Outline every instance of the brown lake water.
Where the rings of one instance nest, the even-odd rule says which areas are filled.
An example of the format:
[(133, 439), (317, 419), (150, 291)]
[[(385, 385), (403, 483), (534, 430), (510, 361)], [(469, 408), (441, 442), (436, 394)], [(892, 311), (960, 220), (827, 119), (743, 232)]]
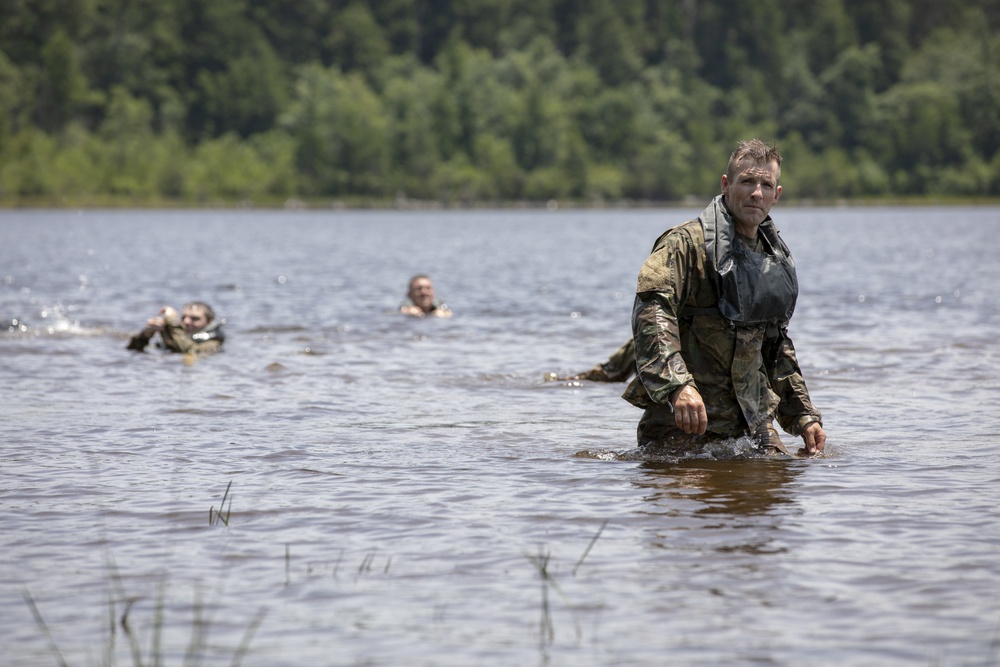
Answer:
[[(544, 382), (545, 372), (582, 372), (626, 341), (636, 272), (658, 234), (699, 210), (358, 212), (208, 211), (0, 211), (0, 320), (23, 319), (28, 330), (0, 333), (0, 428), (0, 665), (112, 664), (297, 665), (938, 665), (1000, 665), (1000, 208), (776, 208), (774, 217), (797, 261), (802, 292), (790, 332), (829, 437), (827, 456), (811, 460), (604, 461), (633, 448), (639, 411), (621, 399), (622, 384)], [(186, 365), (178, 355), (128, 353), (125, 341), (160, 305), (205, 299), (228, 321), (225, 353)], [(410, 275), (427, 272), (456, 315), (452, 320), (415, 320), (394, 314)], [(228, 525), (210, 519), (229, 486)]]

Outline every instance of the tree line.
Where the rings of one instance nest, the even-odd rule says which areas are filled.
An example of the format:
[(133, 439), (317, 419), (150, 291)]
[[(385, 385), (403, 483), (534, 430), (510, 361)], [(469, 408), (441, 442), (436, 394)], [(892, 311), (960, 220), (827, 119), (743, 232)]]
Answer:
[(786, 159), (782, 181), (791, 196), (816, 199), (919, 196), (1000, 197), (1000, 2), (986, 0), (547, 0), (1, 0), (0, 5), (0, 202), (188, 203), (245, 200), (275, 203), (293, 198), (366, 202), (401, 198), (456, 203), (562, 199), (675, 201), (715, 193), (724, 160), (735, 141), (754, 135), (778, 142)]

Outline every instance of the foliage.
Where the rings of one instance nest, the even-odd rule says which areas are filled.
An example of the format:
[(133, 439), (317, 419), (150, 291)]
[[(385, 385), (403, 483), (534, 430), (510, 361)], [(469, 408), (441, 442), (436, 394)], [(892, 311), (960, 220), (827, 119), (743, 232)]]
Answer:
[(966, 0), (944, 4), (931, 0), (709, 0), (581, 0), (212, 0), (22, 0), (0, 3), (0, 199), (8, 202), (123, 201), (138, 203), (272, 201), (302, 197), (407, 198), (460, 203), (547, 199), (672, 201), (714, 193), (727, 154), (737, 140), (754, 135), (779, 142), (788, 160), (783, 177), (787, 197), (827, 198), (921, 195), (1000, 196), (1000, 6), (993, 0)]

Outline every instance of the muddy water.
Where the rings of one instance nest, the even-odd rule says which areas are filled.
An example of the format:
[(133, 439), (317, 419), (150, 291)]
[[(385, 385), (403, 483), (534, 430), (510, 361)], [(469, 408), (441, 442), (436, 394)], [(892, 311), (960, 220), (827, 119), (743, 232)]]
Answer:
[[(25, 321), (26, 329), (0, 334), (0, 426), (0, 656), (12, 665), (94, 664), (184, 664), (186, 654), (203, 664), (284, 665), (962, 665), (999, 663), (1000, 579), (1000, 350), (995, 338), (1000, 325), (1000, 208), (793, 209), (774, 212), (798, 263), (802, 290), (791, 334), (830, 438), (827, 457), (810, 461), (712, 460), (669, 462), (605, 460), (632, 449), (639, 412), (620, 399), (621, 385), (542, 381), (545, 372), (583, 371), (626, 340), (635, 274), (658, 233), (698, 211), (322, 212), (0, 212), (0, 319)], [(229, 323), (225, 353), (188, 364), (179, 356), (127, 353), (124, 342), (161, 304), (208, 300)], [(450, 320), (412, 320), (393, 314), (410, 274), (427, 272), (457, 316)]]

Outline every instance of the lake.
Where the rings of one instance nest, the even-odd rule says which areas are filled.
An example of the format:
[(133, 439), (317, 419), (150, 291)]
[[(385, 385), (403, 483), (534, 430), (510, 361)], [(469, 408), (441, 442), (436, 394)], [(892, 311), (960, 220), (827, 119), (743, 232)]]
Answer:
[[(636, 274), (657, 235), (701, 210), (317, 211), (0, 211), (0, 320), (25, 322), (0, 336), (3, 382), (0, 508), (0, 654), (7, 665), (325, 665), (937, 665), (1000, 665), (1000, 258), (1000, 207), (798, 208), (779, 206), (772, 213), (797, 261), (801, 291), (790, 334), (829, 438), (825, 457), (808, 460), (700, 459), (676, 462), (626, 460), (641, 412), (621, 399), (622, 384), (543, 380), (546, 373), (578, 373), (603, 360), (627, 339)], [(227, 320), (225, 352), (189, 363), (180, 355), (127, 352), (126, 339), (163, 306), (206, 300)], [(411, 274), (427, 273), (456, 316), (449, 320), (407, 318), (396, 313)]]

